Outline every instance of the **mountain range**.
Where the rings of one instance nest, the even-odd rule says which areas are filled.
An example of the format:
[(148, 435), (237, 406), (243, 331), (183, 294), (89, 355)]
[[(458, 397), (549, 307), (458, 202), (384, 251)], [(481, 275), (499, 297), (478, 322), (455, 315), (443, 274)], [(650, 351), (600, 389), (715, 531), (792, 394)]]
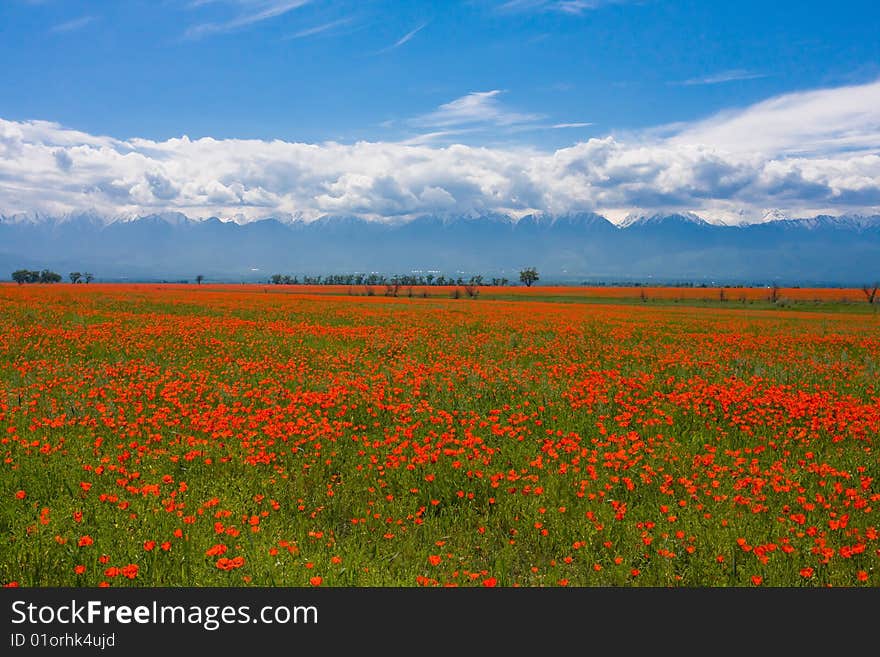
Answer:
[(9, 280), (14, 269), (51, 269), (66, 277), (69, 271), (92, 271), (96, 281), (128, 281), (193, 280), (197, 274), (216, 282), (265, 282), (272, 274), (317, 275), (378, 272), (387, 275), (434, 272), (450, 277), (504, 277), (515, 283), (522, 268), (536, 267), (543, 283), (650, 282), (671, 283), (765, 284), (774, 281), (782, 285), (863, 285), (880, 279), (880, 215), (825, 215), (795, 219), (773, 215), (761, 223), (723, 226), (690, 213), (635, 215), (616, 225), (600, 214), (583, 212), (564, 214), (529, 214), (518, 219), (502, 214), (450, 217), (428, 215), (397, 222), (374, 221), (350, 216), (324, 216), (312, 221), (269, 218), (242, 224), (217, 218), (193, 219), (179, 213), (162, 213), (112, 221), (93, 213), (75, 213), (62, 216), (0, 215), (0, 279)]

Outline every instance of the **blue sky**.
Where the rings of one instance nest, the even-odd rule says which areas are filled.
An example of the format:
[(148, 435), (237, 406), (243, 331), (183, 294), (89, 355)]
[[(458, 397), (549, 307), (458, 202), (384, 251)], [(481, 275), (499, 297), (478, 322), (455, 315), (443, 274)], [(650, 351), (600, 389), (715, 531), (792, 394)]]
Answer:
[[(835, 106), (832, 156), (839, 163), (876, 154), (877, 110), (852, 111), (835, 100), (833, 90), (863, 90), (843, 96), (847, 102), (872, 103), (880, 70), (879, 8), (874, 2), (726, 2), (642, 0), (451, 0), (445, 2), (364, 0), (3, 0), (0, 6), (0, 120), (7, 122), (7, 142), (26, 125), (29, 139), (57, 154), (59, 148), (134, 149), (148, 159), (152, 154), (131, 140), (148, 141), (165, 154), (133, 172), (106, 161), (100, 177), (71, 187), (76, 151), (55, 157), (69, 188), (44, 211), (90, 207), (121, 212), (164, 208), (253, 217), (270, 211), (315, 214), (336, 210), (381, 216), (431, 210), (429, 201), (370, 206), (369, 196), (347, 186), (352, 180), (377, 191), (395, 182), (400, 197), (444, 199), (448, 211), (606, 209), (617, 212), (672, 208), (751, 216), (772, 206), (795, 210), (878, 206), (877, 175), (870, 158), (845, 175), (865, 178), (851, 190), (813, 179), (780, 191), (772, 181), (748, 197), (735, 172), (707, 174), (736, 177), (732, 194), (729, 179), (697, 194), (669, 193), (655, 175), (639, 193), (613, 197), (593, 177), (579, 182), (591, 189), (564, 199), (534, 180), (543, 158), (581, 148), (607, 164), (609, 155), (586, 147), (594, 140), (613, 140), (618, 159), (631, 160), (647, 142), (670, 149), (686, 135), (719, 138), (718, 122), (776, 101), (797, 107), (777, 123), (812, 123), (801, 115), (803, 94), (828, 93), (817, 105)], [(347, 158), (359, 142), (398, 148), (394, 155), (366, 155), (346, 169), (303, 174), (300, 155), (285, 154), (271, 165), (301, 171), (296, 181), (271, 185), (225, 170), (211, 179), (232, 193), (183, 195), (185, 166), (165, 166), (184, 134), (190, 140), (245, 140), (249, 142), (349, 146)], [(415, 187), (394, 177), (403, 145), (448, 155), (456, 146), (492, 151), (500, 162), (479, 164), (483, 182), (419, 180)], [(0, 186), (0, 211), (30, 211), (29, 185), (59, 183), (37, 173), (37, 155), (12, 165), (11, 146)], [(475, 202), (467, 183), (490, 188), (492, 174), (505, 176), (511, 153), (533, 153), (529, 190), (482, 190), (482, 195), (507, 194), (504, 203)], [(794, 164), (791, 134), (753, 144), (766, 163)], [(702, 143), (735, 170), (748, 157), (724, 155), (739, 140), (727, 133), (720, 141)], [(827, 134), (808, 157), (828, 159)], [(268, 156), (255, 153), (241, 168), (254, 168)], [(159, 175), (171, 186), (150, 184)]]

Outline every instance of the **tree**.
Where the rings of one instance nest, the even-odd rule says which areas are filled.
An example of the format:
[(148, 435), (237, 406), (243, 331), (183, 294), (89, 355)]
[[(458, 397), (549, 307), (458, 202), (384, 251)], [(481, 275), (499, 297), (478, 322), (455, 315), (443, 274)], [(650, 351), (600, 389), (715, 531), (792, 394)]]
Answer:
[(70, 274), (69, 272), (69, 277), (70, 281), (74, 284), (79, 283), (82, 278), (82, 274), (79, 272), (71, 272)]
[(54, 283), (62, 281), (61, 275), (55, 272), (45, 269), (41, 271), (21, 269), (13, 272), (12, 277), (15, 282), (19, 284), (26, 283)]
[(520, 271), (520, 281), (529, 287), (535, 282), (540, 279), (537, 270), (533, 267)]
[(479, 286), (483, 284), (483, 279), (482, 275), (476, 275), (471, 277), (469, 281), (465, 284), (464, 288), (467, 295), (471, 298), (476, 298), (479, 293)]
[(869, 304), (873, 304), (877, 297), (878, 289), (880, 289), (880, 283), (876, 282), (872, 285), (874, 286), (864, 285), (862, 288), (863, 291)]
[(200, 274), (196, 276), (196, 283), (200, 285), (204, 279), (204, 276)]
[(83, 275), (84, 281), (85, 279), (86, 284), (90, 283), (94, 278), (93, 274), (86, 271)]

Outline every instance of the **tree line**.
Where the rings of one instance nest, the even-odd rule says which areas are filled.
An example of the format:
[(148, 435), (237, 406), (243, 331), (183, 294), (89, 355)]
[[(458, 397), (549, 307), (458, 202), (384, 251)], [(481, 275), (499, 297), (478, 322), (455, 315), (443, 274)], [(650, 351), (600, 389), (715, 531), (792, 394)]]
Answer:
[(505, 278), (493, 278), (489, 281), (484, 280), (483, 276), (477, 275), (469, 278), (438, 276), (430, 274), (424, 276), (408, 275), (401, 275), (389, 276), (372, 273), (370, 274), (343, 274), (310, 276), (306, 275), (302, 277), (278, 274), (273, 274), (268, 282), (275, 285), (366, 285), (433, 286), (465, 285), (469, 284), (501, 286), (508, 284), (509, 280)]
[[(388, 285), (405, 287), (412, 286), (497, 286), (505, 286), (510, 283), (509, 279), (502, 277), (494, 277), (490, 279), (486, 279), (481, 275), (472, 276), (466, 279), (462, 277), (450, 277), (429, 273), (425, 275), (396, 275), (391, 277), (375, 273), (367, 274), (360, 273), (356, 274), (340, 274), (311, 276), (307, 275), (302, 277), (279, 274), (274, 274), (268, 279), (269, 284), (280, 285), (373, 285), (377, 286)], [(520, 281), (530, 287), (539, 278), (538, 271), (534, 268), (528, 268), (520, 271)]]
[[(56, 272), (46, 269), (40, 271), (36, 270), (20, 269), (12, 272), (12, 280), (20, 285), (26, 283), (57, 283), (62, 280), (62, 276)], [(69, 277), (71, 283), (90, 283), (94, 278), (93, 273), (70, 272)]]

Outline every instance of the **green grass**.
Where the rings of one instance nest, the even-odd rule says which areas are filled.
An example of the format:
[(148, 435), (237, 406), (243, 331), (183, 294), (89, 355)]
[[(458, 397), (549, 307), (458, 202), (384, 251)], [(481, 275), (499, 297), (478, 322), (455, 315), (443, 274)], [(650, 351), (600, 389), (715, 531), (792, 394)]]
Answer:
[[(21, 291), (0, 319), (0, 437), (4, 459), (0, 475), (0, 582), (34, 586), (303, 586), (318, 576), (324, 586), (508, 585), (751, 587), (755, 576), (768, 586), (876, 586), (880, 578), (877, 439), (880, 428), (877, 317), (824, 303), (820, 313), (769, 314), (761, 304), (660, 302), (535, 299), (396, 300), (159, 290), (128, 298), (123, 287), (116, 291), (77, 290), (85, 299), (44, 291), (38, 303)], [(133, 579), (111, 569), (138, 565)], [(242, 564), (227, 570), (217, 567), (236, 557)]]

